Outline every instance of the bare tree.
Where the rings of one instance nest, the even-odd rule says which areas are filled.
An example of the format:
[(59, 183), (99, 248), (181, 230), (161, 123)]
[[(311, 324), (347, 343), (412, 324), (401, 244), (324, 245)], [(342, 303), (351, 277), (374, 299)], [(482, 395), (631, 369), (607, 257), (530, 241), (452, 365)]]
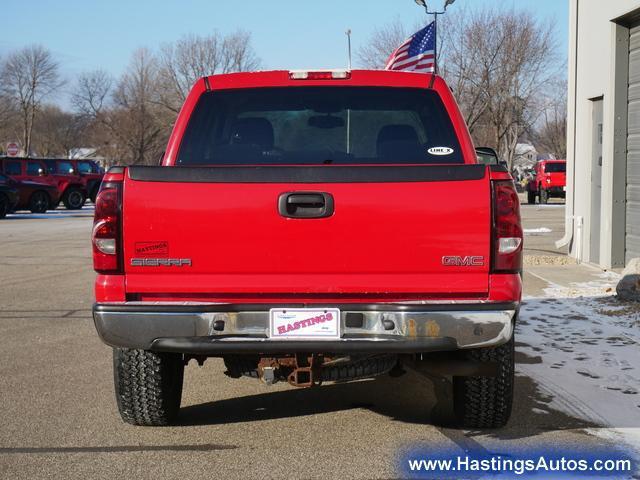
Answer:
[(212, 73), (223, 73), (247, 71), (258, 69), (261, 63), (254, 50), (251, 44), (251, 36), (249, 32), (240, 30), (230, 34), (223, 38), (223, 60), (222, 69)]
[(22, 126), (22, 145), (27, 154), (31, 152), (32, 136), (35, 120), (43, 100), (57, 90), (62, 84), (59, 74), (59, 66), (50, 51), (39, 45), (33, 45), (22, 49), (9, 55), (3, 64), (0, 73), (2, 81), (2, 91), (4, 96), (15, 104), (20, 114)]
[(174, 119), (174, 115), (168, 116), (165, 111), (161, 111), (154, 99), (157, 95), (158, 81), (158, 66), (157, 61), (149, 50), (139, 49), (133, 55), (127, 70), (117, 82), (102, 70), (80, 75), (72, 101), (78, 111), (92, 120), (94, 134), (101, 139), (100, 153), (110, 158), (117, 158), (119, 163), (138, 164), (154, 164), (158, 160)]
[[(0, 88), (0, 132), (4, 132), (6, 128), (13, 120), (16, 113), (15, 102), (9, 97), (4, 89)], [(0, 75), (3, 62), (0, 61)], [(0, 80), (2, 79), (0, 76)], [(0, 148), (2, 148), (1, 144)]]
[(85, 132), (88, 125), (88, 118), (83, 115), (74, 114), (63, 110), (59, 107), (55, 105), (42, 105), (40, 112), (34, 123), (33, 145), (33, 149), (38, 155), (45, 156), (67, 156), (70, 149), (83, 145)]
[(539, 152), (549, 153), (560, 159), (566, 158), (567, 142), (567, 102), (566, 93), (567, 89), (565, 81), (558, 81), (550, 85), (549, 91), (545, 98), (545, 103), (540, 120), (534, 131), (532, 136)]
[(119, 82), (113, 96), (115, 105), (122, 114), (118, 115), (117, 126), (120, 139), (124, 141), (130, 155), (131, 163), (136, 164), (151, 164), (157, 162), (164, 138), (162, 134), (171, 125), (163, 125), (156, 106), (153, 101), (158, 81), (158, 65), (151, 52), (145, 49), (139, 49), (133, 54), (130, 66)]
[(70, 100), (78, 112), (89, 117), (95, 117), (100, 115), (104, 109), (111, 93), (114, 81), (112, 77), (104, 70), (97, 70), (90, 72), (81, 74), (78, 78), (76, 87)]
[(140, 49), (135, 52), (125, 73), (118, 80), (101, 70), (85, 73), (79, 76), (72, 97), (74, 108), (82, 117), (90, 120), (86, 129), (87, 135), (102, 156), (120, 163), (137, 164), (154, 164), (159, 160), (178, 112), (193, 84), (201, 77), (212, 74), (258, 69), (260, 62), (251, 44), (251, 38), (249, 33), (240, 30), (227, 36), (216, 32), (208, 36), (187, 36), (171, 44), (165, 44), (157, 55), (146, 49)]
[[(496, 148), (503, 159), (512, 165), (516, 146), (522, 135), (532, 130), (544, 110), (544, 106), (540, 100), (549, 82), (558, 75), (562, 68), (558, 58), (553, 40), (554, 22), (539, 22), (529, 12), (512, 10), (497, 13), (486, 7), (477, 10), (463, 9), (448, 13), (439, 25), (439, 72), (445, 77), (452, 88), (476, 143)], [(360, 61), (367, 66), (377, 68), (383, 65), (389, 53), (401, 43), (406, 31), (398, 21), (375, 31), (367, 46), (359, 52)]]
[(496, 15), (496, 27), (491, 36), (489, 52), (498, 58), (495, 68), (482, 73), (486, 75), (485, 88), (488, 94), (487, 119), (493, 134), (493, 141), (503, 158), (512, 166), (516, 145), (523, 134), (532, 129), (542, 111), (541, 99), (545, 88), (559, 73), (561, 65), (557, 63), (557, 57), (553, 45), (553, 22), (544, 26), (527, 13), (516, 13), (512, 11)]
[(217, 32), (207, 36), (186, 36), (174, 43), (162, 46), (159, 55), (159, 77), (158, 102), (171, 111), (177, 113), (194, 83), (201, 77), (217, 73), (224, 73), (254, 70), (259, 68), (260, 62), (251, 44), (251, 37), (249, 33), (242, 31), (237, 32), (224, 36)]
[(373, 69), (380, 69), (384, 68), (389, 56), (408, 38), (411, 33), (398, 18), (392, 22), (384, 26), (376, 28), (369, 39), (364, 46), (359, 49), (356, 54), (357, 60), (363, 67)]

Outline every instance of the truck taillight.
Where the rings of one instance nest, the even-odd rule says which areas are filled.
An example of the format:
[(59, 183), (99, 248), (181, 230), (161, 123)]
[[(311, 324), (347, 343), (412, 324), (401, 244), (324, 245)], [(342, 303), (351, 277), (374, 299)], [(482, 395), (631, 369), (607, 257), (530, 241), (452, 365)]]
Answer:
[(492, 272), (497, 273), (519, 273), (522, 269), (523, 232), (521, 227), (520, 206), (518, 196), (513, 181), (508, 180), (492, 181), (493, 187), (493, 233)]
[(92, 235), (94, 270), (99, 273), (106, 274), (122, 273), (121, 216), (121, 194), (122, 184), (118, 182), (107, 182), (102, 184), (96, 199), (94, 222)]

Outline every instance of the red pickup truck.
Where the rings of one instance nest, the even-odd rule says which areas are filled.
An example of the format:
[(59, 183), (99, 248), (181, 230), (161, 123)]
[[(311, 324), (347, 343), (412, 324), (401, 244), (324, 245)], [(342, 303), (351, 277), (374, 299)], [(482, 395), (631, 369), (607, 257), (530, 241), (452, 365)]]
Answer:
[(566, 160), (540, 160), (536, 164), (533, 178), (528, 182), (527, 186), (528, 204), (534, 204), (538, 195), (540, 204), (547, 204), (550, 197), (566, 198)]
[(300, 388), (403, 372), (403, 367), (452, 375), (454, 408), (461, 425), (477, 428), (504, 426), (511, 412), (514, 369), (514, 327), (521, 298), (522, 238), (518, 197), (511, 177), (502, 166), (478, 165), (474, 146), (452, 94), (442, 78), (428, 74), (382, 71), (276, 71), (217, 75), (201, 79), (193, 87), (177, 119), (162, 166), (113, 167), (107, 172), (97, 197), (92, 242), (96, 273), (94, 319), (99, 336), (113, 348), (117, 403), (123, 420), (136, 425), (166, 425), (176, 420), (180, 407), (184, 365), (191, 359), (223, 358), (228, 377), (254, 376), (269, 384), (282, 380)]

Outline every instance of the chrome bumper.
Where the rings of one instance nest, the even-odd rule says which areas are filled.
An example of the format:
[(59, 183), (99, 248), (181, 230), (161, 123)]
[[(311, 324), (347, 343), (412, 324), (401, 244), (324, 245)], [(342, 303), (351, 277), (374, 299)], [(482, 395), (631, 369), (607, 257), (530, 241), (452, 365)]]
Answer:
[[(341, 310), (341, 338), (337, 340), (272, 340), (268, 337), (269, 325), (269, 309), (273, 307), (301, 307), (306, 305), (247, 305), (155, 303), (128, 302), (116, 304), (96, 304), (93, 310), (94, 322), (100, 338), (107, 344), (114, 347), (206, 355), (241, 354), (268, 354), (304, 352), (333, 353), (409, 353), (452, 350), (496, 346), (507, 342), (513, 334), (513, 320), (519, 306), (514, 303), (501, 304), (489, 303), (423, 304), (415, 305), (382, 304), (364, 305), (360, 304), (330, 305)], [(346, 319), (354, 318), (358, 318), (358, 327)]]

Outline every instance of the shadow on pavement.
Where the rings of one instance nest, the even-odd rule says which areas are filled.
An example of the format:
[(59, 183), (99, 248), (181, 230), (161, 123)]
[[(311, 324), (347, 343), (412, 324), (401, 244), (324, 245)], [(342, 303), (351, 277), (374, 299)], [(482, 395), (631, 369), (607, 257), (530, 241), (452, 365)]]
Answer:
[[(180, 425), (210, 425), (249, 422), (290, 417), (305, 416), (363, 408), (397, 421), (416, 424), (430, 424), (442, 429), (445, 434), (456, 431), (452, 406), (452, 390), (450, 380), (442, 377), (426, 378), (412, 371), (399, 378), (380, 377), (373, 380), (342, 384), (325, 385), (319, 388), (290, 390), (265, 393), (189, 406), (182, 408), (179, 420)], [(536, 383), (530, 378), (518, 375), (516, 379), (516, 397), (511, 423), (504, 429), (491, 431), (491, 435), (511, 439), (534, 436), (546, 431), (589, 428), (597, 425), (570, 416), (550, 408), (552, 397), (542, 394)], [(539, 360), (519, 356), (519, 361), (535, 362)]]
[(177, 452), (181, 451), (196, 452), (203, 452), (234, 449), (239, 448), (234, 445), (196, 444), (193, 445), (155, 445), (107, 446), (83, 447), (17, 447), (13, 448), (9, 447), (0, 447), (0, 454), (30, 454), (63, 453), (122, 453), (141, 452), (170, 451)]
[(1, 220), (3, 221), (30, 220), (54, 220), (58, 219), (58, 220), (74, 218), (93, 218), (93, 212), (84, 212), (80, 213), (73, 213), (51, 214), (32, 214), (28, 213), (20, 214), (10, 214)]

